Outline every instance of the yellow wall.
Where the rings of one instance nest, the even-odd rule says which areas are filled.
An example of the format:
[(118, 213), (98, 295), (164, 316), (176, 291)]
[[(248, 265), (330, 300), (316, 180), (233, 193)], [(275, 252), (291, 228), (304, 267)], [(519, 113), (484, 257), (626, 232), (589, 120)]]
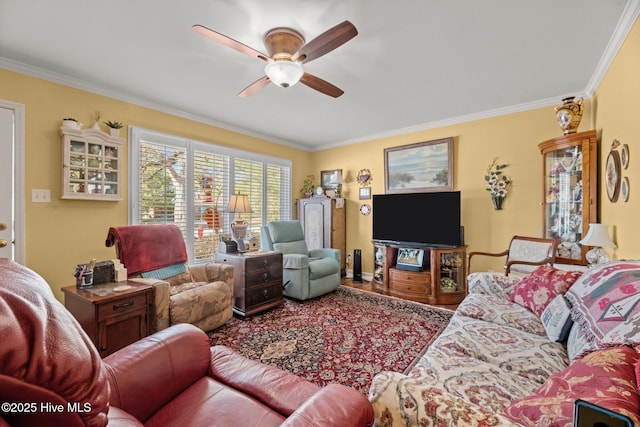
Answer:
[[(372, 194), (384, 194), (383, 149), (391, 147), (452, 136), (455, 140), (454, 188), (462, 191), (462, 218), (468, 250), (502, 251), (513, 234), (541, 236), (542, 160), (536, 144), (562, 134), (555, 121), (552, 107), (533, 110), (376, 140), (310, 153), (173, 116), (124, 102), (5, 70), (0, 70), (0, 98), (26, 105), (25, 158), (26, 264), (48, 280), (57, 296), (61, 298), (60, 288), (72, 283), (73, 265), (91, 258), (108, 259), (114, 257), (113, 249), (103, 247), (108, 226), (125, 224), (127, 220), (127, 195), (125, 190), (122, 202), (97, 202), (60, 200), (61, 146), (57, 130), (63, 117), (72, 116), (90, 126), (93, 122), (93, 112), (100, 109), (104, 120), (112, 120), (222, 145), (288, 158), (293, 161), (293, 186), (295, 198), (305, 176), (311, 170), (318, 179), (321, 170), (341, 168), (345, 174), (344, 196), (347, 200), (347, 252), (357, 248), (363, 250), (363, 272), (372, 272), (371, 218), (359, 214), (358, 186), (354, 179), (360, 169), (369, 168), (373, 175)], [(612, 139), (616, 138), (630, 147), (630, 168), (623, 173), (630, 178), (631, 197), (628, 203), (610, 203), (600, 181), (600, 220), (611, 225), (610, 229), (619, 248), (611, 253), (616, 258), (640, 258), (640, 228), (635, 225), (633, 213), (638, 211), (637, 180), (640, 176), (636, 163), (640, 157), (637, 128), (640, 64), (640, 25), (637, 21), (593, 98), (586, 101), (586, 113), (579, 130), (597, 129), (601, 136), (600, 167), (602, 171)], [(510, 165), (504, 172), (512, 178), (514, 184), (502, 211), (494, 210), (484, 186), (484, 173), (494, 157)], [(49, 204), (30, 203), (32, 188), (50, 188), (53, 201)], [(479, 259), (472, 269), (500, 269), (500, 263)]]
[[(76, 264), (95, 258), (99, 260), (115, 258), (114, 248), (105, 248), (105, 240), (109, 226), (128, 224), (128, 196), (125, 184), (122, 201), (117, 202), (61, 200), (62, 146), (58, 132), (63, 117), (74, 117), (89, 127), (94, 124), (94, 111), (101, 110), (102, 120), (123, 121), (125, 126), (132, 125), (244, 150), (272, 155), (293, 160), (293, 181), (301, 183), (309, 168), (311, 153), (181, 118), (70, 87), (0, 69), (0, 98), (25, 105), (25, 264), (43, 276), (50, 284), (58, 298), (62, 299), (60, 288), (74, 283), (73, 269)], [(31, 203), (31, 191), (33, 189), (51, 189), (51, 203)], [(126, 185), (128, 164), (125, 158), (123, 165), (123, 178)]]
[(593, 101), (596, 119), (595, 124), (597, 129), (601, 131), (600, 164), (600, 172), (605, 171), (605, 163), (614, 138), (629, 146), (630, 160), (628, 169), (624, 170), (622, 175), (629, 178), (630, 186), (630, 199), (626, 204), (619, 199), (615, 204), (609, 201), (603, 182), (604, 178), (601, 173), (600, 204), (601, 221), (609, 225), (609, 231), (619, 249), (607, 251), (616, 259), (640, 259), (640, 228), (638, 224), (638, 214), (640, 210), (640, 151), (640, 135), (638, 123), (640, 116), (640, 79), (640, 20), (637, 20), (596, 92)]
[[(362, 216), (359, 211), (358, 187), (355, 178), (360, 169), (369, 168), (373, 176), (372, 194), (384, 194), (384, 148), (454, 136), (454, 189), (462, 192), (462, 224), (465, 228), (465, 242), (470, 250), (503, 251), (514, 234), (542, 236), (542, 159), (537, 144), (562, 134), (555, 121), (553, 108), (543, 108), (486, 119), (341, 147), (314, 153), (313, 164), (315, 170), (342, 169), (346, 179), (343, 192), (347, 202), (347, 252), (352, 253), (355, 248), (362, 249), (363, 263), (363, 272), (371, 272), (373, 267), (373, 250), (371, 241), (372, 216)], [(504, 203), (503, 210), (495, 210), (485, 186), (484, 176), (489, 165), (496, 156), (500, 162), (510, 165), (503, 172), (513, 180), (513, 187)], [(501, 264), (482, 257), (474, 260), (473, 269), (501, 269)], [(581, 130), (591, 128), (588, 116), (581, 125)], [(402, 213), (398, 212), (398, 220), (402, 221)]]

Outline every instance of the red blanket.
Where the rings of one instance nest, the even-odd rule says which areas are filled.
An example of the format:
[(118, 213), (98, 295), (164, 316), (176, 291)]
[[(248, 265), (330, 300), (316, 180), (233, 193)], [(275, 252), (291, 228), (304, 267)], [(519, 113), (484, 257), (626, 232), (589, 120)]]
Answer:
[(117, 256), (127, 269), (127, 275), (150, 271), (182, 262), (187, 262), (188, 258), (183, 236), (179, 228), (172, 224), (154, 224), (152, 225), (134, 225), (109, 228), (106, 243), (107, 248), (115, 245)]

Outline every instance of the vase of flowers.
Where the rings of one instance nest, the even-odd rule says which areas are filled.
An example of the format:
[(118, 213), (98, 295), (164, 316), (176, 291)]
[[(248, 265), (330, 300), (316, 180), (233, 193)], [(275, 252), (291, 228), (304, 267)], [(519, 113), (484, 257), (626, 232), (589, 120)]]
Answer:
[(496, 157), (488, 168), (487, 173), (484, 177), (486, 184), (486, 190), (490, 192), (491, 194), (492, 201), (496, 210), (501, 210), (502, 208), (503, 202), (511, 188), (512, 180), (503, 174), (502, 170), (509, 165), (503, 164), (498, 164)]

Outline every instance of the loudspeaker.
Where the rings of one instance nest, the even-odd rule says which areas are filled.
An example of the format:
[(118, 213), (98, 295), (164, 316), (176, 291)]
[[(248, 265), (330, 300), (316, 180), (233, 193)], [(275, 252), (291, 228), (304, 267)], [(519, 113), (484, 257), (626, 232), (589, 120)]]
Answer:
[(362, 268), (361, 249), (354, 249), (353, 260), (354, 264), (353, 265), (353, 277), (352, 282), (357, 283), (362, 283)]

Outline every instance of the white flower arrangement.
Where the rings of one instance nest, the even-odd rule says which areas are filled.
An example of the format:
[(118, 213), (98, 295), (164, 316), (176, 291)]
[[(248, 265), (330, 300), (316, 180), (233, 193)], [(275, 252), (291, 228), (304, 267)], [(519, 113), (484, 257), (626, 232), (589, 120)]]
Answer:
[(502, 169), (506, 168), (509, 165), (497, 163), (497, 159), (496, 157), (487, 169), (487, 175), (483, 176), (486, 182), (486, 190), (490, 191), (492, 198), (500, 198), (505, 199), (511, 187), (512, 181), (502, 173)]

